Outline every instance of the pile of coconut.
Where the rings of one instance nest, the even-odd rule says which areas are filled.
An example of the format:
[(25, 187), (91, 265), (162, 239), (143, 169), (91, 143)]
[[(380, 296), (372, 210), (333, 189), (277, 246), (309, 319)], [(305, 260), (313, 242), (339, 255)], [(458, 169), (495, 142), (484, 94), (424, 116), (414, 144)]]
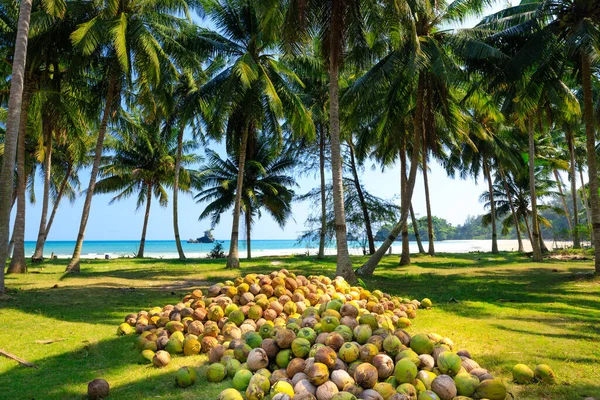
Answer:
[[(192, 356), (208, 352), (209, 365), (206, 375), (208, 381), (218, 383), (230, 377), (232, 387), (223, 391), (218, 398), (222, 400), (259, 400), (265, 398), (276, 400), (296, 399), (339, 400), (355, 399), (384, 400), (427, 400), (476, 399), (505, 400), (507, 393), (505, 385), (480, 366), (467, 351), (455, 351), (451, 340), (436, 334), (417, 334), (411, 337), (404, 329), (410, 326), (418, 308), (430, 308), (431, 300), (417, 301), (391, 296), (378, 290), (371, 291), (350, 285), (340, 277), (333, 280), (323, 276), (297, 276), (285, 269), (268, 275), (250, 274), (242, 278), (211, 286), (205, 296), (199, 289), (184, 297), (181, 303), (129, 314), (118, 329), (118, 334), (137, 333), (136, 346), (141, 352), (141, 362), (152, 362), (157, 367), (165, 367), (174, 355)], [(176, 382), (181, 388), (193, 385), (196, 379), (196, 371), (189, 366), (177, 371)]]

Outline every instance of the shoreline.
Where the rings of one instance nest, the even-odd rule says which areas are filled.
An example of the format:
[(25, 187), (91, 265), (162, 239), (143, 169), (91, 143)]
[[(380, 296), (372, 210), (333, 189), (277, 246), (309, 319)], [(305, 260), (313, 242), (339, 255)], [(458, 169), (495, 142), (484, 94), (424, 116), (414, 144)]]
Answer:
[[(442, 253), (452, 253), (491, 252), (491, 239), (479, 239), (475, 240), (452, 240), (435, 242), (435, 251)], [(256, 249), (252, 251), (252, 257), (279, 256), (291, 256), (296, 255), (309, 256), (318, 254), (318, 247), (299, 247), (275, 249)], [(109, 259), (134, 258), (133, 254), (114, 251), (90, 252), (81, 255), (81, 259), (105, 259), (107, 255)], [(144, 258), (165, 259), (178, 259), (177, 251), (159, 252), (149, 250), (144, 253)], [(517, 251), (519, 242), (515, 239), (498, 240), (498, 251)], [(209, 251), (195, 251), (185, 250), (186, 257), (199, 259), (208, 257)], [(550, 242), (546, 240), (547, 247), (553, 249), (565, 248), (570, 246), (570, 242), (565, 241), (557, 242)], [(349, 253), (354, 256), (363, 255), (363, 249), (355, 245), (349, 248)], [(401, 242), (395, 242), (391, 249), (391, 254), (400, 254), (402, 247)], [(410, 242), (410, 254), (418, 254), (417, 242)], [(325, 247), (325, 255), (331, 256), (336, 254), (336, 249), (332, 247)], [(72, 254), (63, 254), (57, 253), (53, 255), (59, 259), (70, 259)], [(247, 254), (244, 247), (240, 246), (239, 253), (241, 259), (246, 259)], [(531, 247), (529, 241), (524, 240), (525, 252), (531, 252)], [(423, 246), (427, 248), (427, 242), (423, 242)], [(44, 256), (50, 258), (50, 253)], [(106, 242), (108, 248), (110, 242)], [(228, 250), (224, 245), (224, 251)]]

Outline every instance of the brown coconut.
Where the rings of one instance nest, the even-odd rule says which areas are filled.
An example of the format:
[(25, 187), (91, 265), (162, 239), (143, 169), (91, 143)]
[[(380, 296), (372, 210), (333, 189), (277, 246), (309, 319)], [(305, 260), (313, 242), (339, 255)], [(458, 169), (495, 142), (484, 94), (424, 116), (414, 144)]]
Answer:
[(261, 348), (256, 348), (251, 350), (249, 354), (246, 362), (249, 370), (254, 372), (262, 368), (267, 368), (269, 363), (269, 358), (266, 352)]
[(330, 400), (333, 396), (339, 392), (338, 387), (333, 382), (329, 381), (328, 381), (318, 387), (317, 390), (316, 394), (317, 400)]
[(368, 363), (363, 363), (358, 365), (354, 373), (354, 378), (357, 384), (366, 389), (369, 389), (375, 386), (378, 381), (378, 373), (376, 368), (372, 365)]
[(109, 396), (110, 387), (107, 381), (103, 379), (95, 379), (88, 383), (88, 398), (96, 400), (97, 399), (103, 399)]
[(384, 354), (379, 354), (372, 358), (371, 364), (377, 369), (379, 379), (384, 380), (391, 376), (394, 372), (394, 363), (392, 359), (388, 355)]
[(309, 378), (310, 382), (317, 386), (319, 386), (328, 381), (329, 375), (328, 367), (324, 364), (315, 362), (310, 366), (306, 372)]
[(325, 345), (331, 348), (336, 352), (339, 351), (339, 350), (344, 343), (344, 338), (340, 333), (336, 332), (331, 332), (333, 333), (329, 333), (326, 339)]
[(315, 354), (315, 362), (324, 364), (328, 368), (332, 368), (335, 364), (337, 357), (336, 351), (328, 346), (323, 346), (318, 348)]
[(295, 358), (290, 361), (290, 362), (287, 367), (286, 370), (288, 377), (293, 378), (296, 374), (303, 373), (304, 370), (306, 365), (306, 360), (301, 358)]
[(453, 378), (447, 375), (440, 375), (435, 378), (431, 383), (431, 390), (435, 392), (439, 396), (441, 400), (451, 400), (457, 396), (457, 389), (455, 384)]
[(292, 330), (288, 329), (282, 329), (276, 333), (275, 340), (278, 346), (282, 349), (286, 349), (290, 348), (292, 343), (296, 338), (296, 334)]
[(346, 385), (355, 383), (353, 378), (345, 371), (341, 370), (336, 370), (332, 372), (330, 377), (331, 381), (335, 383), (339, 390), (343, 390)]

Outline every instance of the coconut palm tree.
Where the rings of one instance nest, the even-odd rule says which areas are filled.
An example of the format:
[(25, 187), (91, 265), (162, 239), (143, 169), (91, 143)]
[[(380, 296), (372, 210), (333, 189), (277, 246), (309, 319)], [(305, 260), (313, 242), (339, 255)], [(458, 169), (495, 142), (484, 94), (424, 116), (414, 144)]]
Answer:
[[(178, 135), (179, 129), (161, 129), (160, 121), (144, 122), (147, 118), (138, 111), (131, 114), (125, 114), (118, 123), (118, 129), (111, 133), (113, 137), (106, 142), (112, 154), (104, 158), (103, 163), (99, 170), (100, 179), (96, 184), (95, 194), (119, 192), (110, 202), (126, 199), (137, 192), (137, 209), (145, 204), (144, 220), (139, 249), (137, 254), (138, 258), (144, 258), (146, 235), (152, 199), (156, 198), (161, 206), (165, 207), (168, 203), (168, 196), (166, 188), (173, 185), (175, 174), (175, 161), (178, 151)], [(196, 173), (192, 170), (185, 168), (201, 161), (199, 156), (187, 153), (199, 145), (194, 141), (187, 141), (182, 144), (181, 166), (185, 167), (179, 171), (180, 190), (189, 193), (192, 179)]]
[[(291, 152), (280, 152), (272, 141), (267, 138), (261, 137), (252, 152), (247, 155), (242, 173), (243, 180), (241, 194), (241, 206), (245, 219), (247, 250), (247, 258), (251, 259), (251, 228), (256, 219), (261, 217), (263, 209), (283, 228), (291, 214), (291, 206), (294, 195), (293, 187), (297, 186), (291, 173), (296, 166), (296, 160)], [(207, 150), (208, 163), (200, 171), (200, 178), (199, 183), (201, 190), (195, 197), (198, 203), (210, 202), (198, 218), (211, 218), (211, 223), (213, 227), (220, 222), (220, 216), (234, 205), (237, 192), (239, 174), (239, 155), (229, 153), (227, 159), (222, 159), (215, 151)]]
[(285, 120), (296, 137), (314, 135), (314, 127), (310, 113), (295, 90), (292, 82), (300, 83), (297, 75), (286, 66), (277, 55), (280, 49), (278, 33), (282, 29), (283, 20), (276, 17), (281, 14), (262, 7), (255, 2), (248, 0), (212, 0), (205, 2), (205, 10), (217, 27), (218, 33), (214, 34), (211, 40), (217, 39), (226, 44), (218, 50), (226, 55), (228, 62), (225, 68), (203, 87), (208, 97), (212, 99), (209, 110), (204, 117), (208, 132), (216, 136), (226, 133), (228, 151), (239, 156), (237, 185), (234, 203), (230, 248), (227, 261), (227, 268), (239, 268), (238, 248), (239, 222), (242, 204), (242, 186), (247, 154), (251, 154), (258, 144), (257, 138), (258, 132), (263, 131), (280, 139), (283, 131), (280, 122)]
[(22, 101), (24, 87), (29, 26), (32, 4), (32, 0), (21, 0), (17, 23), (16, 37), (12, 67), (11, 83), (6, 122), (6, 132), (4, 142), (4, 153), (2, 169), (0, 171), (0, 294), (5, 291), (4, 272), (7, 256), (9, 237), (10, 214), (13, 190), (13, 174), (18, 138), (20, 132), (21, 112), (23, 108)]
[[(78, 272), (81, 251), (102, 154), (106, 132), (121, 106), (123, 96), (131, 92), (132, 86), (136, 83), (139, 92), (153, 92), (150, 88), (158, 86), (168, 71), (176, 71), (167, 51), (177, 47), (178, 32), (187, 28), (191, 22), (188, 12), (188, 4), (183, 0), (178, 0), (157, 6), (156, 2), (147, 2), (141, 3), (127, 0), (117, 3), (94, 3), (89, 20), (79, 25), (71, 36), (75, 49), (95, 62), (90, 65), (99, 67), (104, 85), (97, 92), (104, 105), (100, 122), (89, 183), (86, 193), (79, 230), (72, 258), (66, 270), (68, 272)], [(186, 15), (188, 18), (180, 18), (175, 15)]]

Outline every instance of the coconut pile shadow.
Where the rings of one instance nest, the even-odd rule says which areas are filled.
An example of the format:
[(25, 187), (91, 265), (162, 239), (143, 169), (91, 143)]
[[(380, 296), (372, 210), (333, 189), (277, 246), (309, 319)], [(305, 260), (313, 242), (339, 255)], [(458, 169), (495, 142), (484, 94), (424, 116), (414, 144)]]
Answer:
[[(352, 399), (387, 400), (457, 400), (476, 399), (505, 400), (508, 394), (506, 386), (478, 364), (466, 350), (455, 350), (452, 340), (434, 333), (420, 333), (412, 336), (405, 330), (417, 316), (417, 311), (433, 307), (430, 299), (414, 300), (389, 295), (383, 292), (350, 285), (342, 278), (296, 275), (284, 269), (265, 275), (251, 274), (211, 286), (205, 295), (201, 290), (195, 290), (176, 305), (167, 305), (127, 315), (117, 330), (118, 335), (138, 334), (134, 344), (140, 353), (140, 362), (151, 363), (158, 368), (168, 365), (173, 357), (207, 354), (210, 364), (205, 375), (208, 382), (220, 382), (230, 377), (232, 387), (221, 391), (219, 400), (259, 400), (265, 398), (276, 400), (348, 400)], [(534, 372), (527, 366), (517, 365), (513, 372), (516, 382), (529, 383), (536, 379), (546, 383), (554, 383), (554, 374), (549, 366), (538, 366)], [(182, 367), (174, 378), (179, 387), (195, 385), (196, 371), (191, 367)]]

